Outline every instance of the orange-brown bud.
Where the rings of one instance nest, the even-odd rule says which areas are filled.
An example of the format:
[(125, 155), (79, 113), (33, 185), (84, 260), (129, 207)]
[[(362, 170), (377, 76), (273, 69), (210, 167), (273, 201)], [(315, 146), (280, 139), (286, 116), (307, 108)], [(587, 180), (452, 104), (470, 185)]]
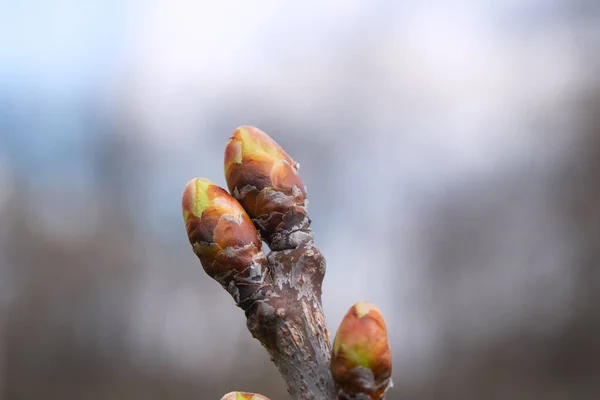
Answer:
[(230, 392), (221, 398), (221, 400), (269, 400), (267, 397), (257, 394), (245, 392)]
[(185, 187), (182, 198), (182, 211), (188, 238), (205, 271), (229, 290), (238, 302), (237, 291), (229, 285), (232, 281), (245, 284), (262, 283), (266, 275), (266, 262), (262, 247), (262, 242), (258, 233), (252, 222), (240, 204), (223, 189), (206, 179), (197, 178), (188, 182)]
[(342, 321), (335, 337), (331, 362), (331, 370), (340, 398), (351, 398), (360, 393), (364, 393), (374, 400), (382, 398), (390, 384), (392, 367), (391, 353), (388, 341), (386, 325), (382, 313), (375, 305), (365, 302), (358, 302), (351, 308)]
[(272, 139), (265, 132), (250, 126), (243, 126), (235, 130), (225, 149), (224, 167), (226, 180), (230, 191), (240, 202), (259, 227), (264, 235), (266, 240), (270, 242), (274, 234), (278, 231), (285, 231), (290, 232), (308, 227), (309, 221), (305, 211), (306, 197), (305, 188), (298, 174), (299, 165)]

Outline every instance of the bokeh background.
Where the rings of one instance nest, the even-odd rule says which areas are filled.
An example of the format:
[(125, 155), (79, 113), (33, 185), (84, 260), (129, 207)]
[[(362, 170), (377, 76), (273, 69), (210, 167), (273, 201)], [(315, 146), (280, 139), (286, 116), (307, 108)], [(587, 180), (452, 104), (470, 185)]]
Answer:
[(228, 137), (238, 125), (252, 124), (268, 132), (302, 165), (301, 174), (308, 189), (316, 241), (328, 260), (323, 302), (332, 336), (345, 312), (355, 301), (368, 300), (380, 306), (388, 321), (395, 365), (390, 399), (600, 399), (600, 2), (594, 0), (466, 1), (211, 1), (158, 0), (48, 1), (25, 0), (0, 3), (0, 398), (5, 399), (217, 399), (230, 390), (257, 391), (277, 400), (287, 398), (284, 383), (261, 347), (246, 331), (243, 315), (226, 292), (204, 274), (187, 241), (180, 212), (181, 189), (189, 179), (202, 175), (224, 186), (222, 155)]

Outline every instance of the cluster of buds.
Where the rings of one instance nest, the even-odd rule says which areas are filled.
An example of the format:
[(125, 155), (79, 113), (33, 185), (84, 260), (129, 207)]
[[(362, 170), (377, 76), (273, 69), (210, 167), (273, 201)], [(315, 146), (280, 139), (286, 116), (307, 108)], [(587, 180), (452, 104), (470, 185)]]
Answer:
[(306, 212), (306, 190), (298, 174), (299, 165), (274, 141), (265, 133), (254, 127), (244, 126), (235, 130), (226, 147), (224, 163), (226, 181), (230, 191), (246, 210), (255, 223), (272, 249), (279, 250), (295, 248), (312, 239), (312, 233), (308, 228), (311, 222)]
[(382, 398), (391, 384), (391, 374), (392, 366), (391, 353), (387, 336), (387, 329), (382, 313), (375, 305), (365, 302), (358, 302), (350, 309), (343, 319), (338, 329), (334, 342), (330, 367), (332, 375), (337, 387), (339, 399), (366, 399), (377, 400)]
[[(383, 315), (373, 304), (362, 302), (354, 305), (340, 324), (332, 349), (322, 312), (321, 286), (325, 272), (325, 259), (314, 245), (307, 209), (306, 190), (298, 174), (299, 165), (269, 136), (257, 128), (245, 126), (235, 130), (226, 147), (224, 164), (226, 180), (230, 193), (206, 179), (196, 178), (186, 184), (182, 199), (182, 213), (188, 238), (206, 273), (222, 285), (246, 313), (248, 329), (268, 350), (288, 384), (292, 397), (305, 399), (382, 400), (391, 384), (391, 357)], [(261, 395), (244, 392), (230, 392), (220, 400), (270, 400)], [(262, 238), (273, 251), (266, 257), (262, 249)]]
[(230, 392), (221, 398), (221, 400), (269, 400), (267, 397), (257, 394), (245, 392)]
[(182, 211), (188, 238), (206, 273), (221, 284), (234, 298), (237, 304), (243, 307), (253, 302), (260, 294), (259, 290), (262, 286), (268, 273), (266, 259), (262, 249), (262, 241), (254, 225), (241, 205), (223, 189), (206, 179), (196, 178), (186, 184), (182, 199)]

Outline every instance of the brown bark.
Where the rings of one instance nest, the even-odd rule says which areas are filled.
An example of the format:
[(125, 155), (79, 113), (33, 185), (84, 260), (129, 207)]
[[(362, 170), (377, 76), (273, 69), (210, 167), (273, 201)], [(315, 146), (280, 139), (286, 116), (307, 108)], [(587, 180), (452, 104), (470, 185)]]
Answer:
[(321, 296), (321, 286), (325, 271), (325, 259), (312, 242), (312, 234), (307, 227), (301, 236), (306, 239), (297, 243), (298, 247), (272, 251), (267, 257), (270, 274), (261, 291), (263, 296), (246, 309), (247, 327), (255, 338), (259, 340), (269, 353), (288, 386), (288, 391), (293, 399), (301, 400), (326, 399), (337, 399), (329, 368), (331, 346), (322, 309)]

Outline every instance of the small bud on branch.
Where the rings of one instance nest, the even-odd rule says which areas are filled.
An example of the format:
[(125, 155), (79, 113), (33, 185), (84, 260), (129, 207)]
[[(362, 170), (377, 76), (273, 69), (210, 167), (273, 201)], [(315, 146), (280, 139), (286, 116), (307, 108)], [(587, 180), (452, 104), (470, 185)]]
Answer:
[(272, 249), (277, 250), (296, 247), (312, 239), (312, 233), (308, 228), (311, 222), (306, 212), (306, 190), (298, 174), (299, 165), (272, 139), (265, 132), (250, 126), (244, 126), (235, 130), (226, 147), (224, 163), (226, 181), (230, 191), (247, 211)]
[(265, 256), (262, 250), (262, 242), (258, 233), (252, 222), (240, 204), (223, 189), (206, 179), (196, 178), (186, 184), (182, 198), (182, 212), (189, 240), (206, 273), (221, 284), (234, 298), (237, 304), (245, 301), (251, 302), (253, 296), (263, 283), (268, 272)]
[(360, 399), (368, 399), (375, 400), (382, 399), (391, 382), (391, 375), (392, 365), (390, 348), (388, 343), (387, 330), (383, 315), (375, 305), (365, 302), (358, 302), (350, 309), (343, 319), (339, 327), (334, 341), (333, 352), (331, 360), (331, 372), (338, 391), (338, 398), (343, 400)]
[(221, 400), (269, 400), (268, 398), (259, 394), (250, 393), (246, 392), (230, 392), (221, 398)]

